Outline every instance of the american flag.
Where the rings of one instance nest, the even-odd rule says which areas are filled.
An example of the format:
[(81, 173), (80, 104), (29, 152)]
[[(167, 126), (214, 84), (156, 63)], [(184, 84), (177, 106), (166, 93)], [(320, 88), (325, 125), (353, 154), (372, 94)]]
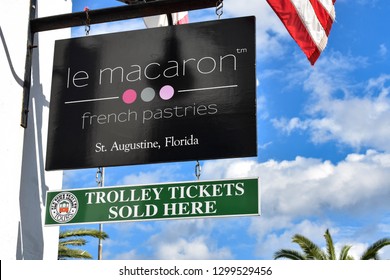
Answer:
[(305, 54), (313, 66), (326, 46), (328, 41), (328, 37), (333, 23), (335, 19), (335, 9), (334, 5), (337, 0), (267, 0), (268, 3), (272, 8), (281, 20), (292, 37), (297, 43)]

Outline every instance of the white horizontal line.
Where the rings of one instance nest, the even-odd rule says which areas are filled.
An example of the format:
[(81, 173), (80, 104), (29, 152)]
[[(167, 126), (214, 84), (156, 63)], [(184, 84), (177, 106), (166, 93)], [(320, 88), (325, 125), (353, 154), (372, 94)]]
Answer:
[(238, 85), (228, 85), (224, 86), (220, 86), (212, 87), (202, 88), (192, 89), (178, 90), (178, 92), (182, 92), (199, 91), (207, 90), (218, 89), (229, 88), (238, 87)]
[(120, 97), (109, 97), (105, 98), (91, 99), (84, 100), (68, 101), (64, 103), (66, 104), (81, 103), (90, 102), (101, 101), (108, 100), (117, 99)]

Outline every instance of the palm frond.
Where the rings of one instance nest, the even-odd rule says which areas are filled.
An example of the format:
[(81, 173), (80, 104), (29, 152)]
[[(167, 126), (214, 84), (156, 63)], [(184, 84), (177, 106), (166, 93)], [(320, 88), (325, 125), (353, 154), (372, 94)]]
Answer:
[(107, 234), (107, 233), (99, 231), (100, 230), (90, 229), (80, 229), (78, 230), (74, 230), (64, 231), (60, 232), (59, 238), (61, 239), (70, 237), (81, 236), (88, 236), (97, 238), (105, 240), (106, 238), (110, 238), (109, 237)]
[(63, 247), (59, 247), (58, 254), (58, 258), (59, 260), (70, 259), (92, 259), (92, 257), (88, 252), (84, 250), (79, 250), (71, 249), (61, 246)]
[(377, 241), (367, 248), (365, 252), (362, 254), (361, 259), (362, 260), (377, 260), (379, 259), (378, 252), (381, 249), (386, 246), (390, 245), (390, 238), (384, 238)]
[(310, 240), (304, 236), (299, 234), (297, 234), (293, 236), (292, 241), (293, 242), (298, 244), (304, 252), (305, 254), (305, 258), (307, 259), (322, 260), (326, 259), (326, 255), (322, 251), (320, 247)]
[(297, 251), (293, 250), (285, 249), (281, 249), (274, 254), (274, 258), (275, 260), (281, 258), (285, 258), (293, 260), (304, 260), (306, 259), (305, 256)]
[(326, 241), (327, 255), (327, 259), (330, 260), (336, 260), (336, 255), (333, 240), (330, 233), (328, 229), (327, 229), (324, 235)]
[(78, 239), (71, 239), (63, 241), (61, 241), (59, 242), (59, 246), (82, 246), (86, 244), (88, 242), (84, 239), (80, 239), (82, 238)]
[(93, 229), (77, 229), (73, 230), (69, 230), (60, 232), (59, 236), (58, 251), (58, 260), (73, 259), (92, 259), (91, 254), (84, 250), (69, 248), (69, 246), (83, 246), (88, 242), (83, 238), (79, 237), (91, 237), (101, 239), (103, 240), (110, 237), (105, 232)]
[(348, 245), (344, 245), (341, 250), (340, 253), (339, 260), (353, 260), (354, 258), (352, 256), (348, 255), (349, 251), (352, 246)]

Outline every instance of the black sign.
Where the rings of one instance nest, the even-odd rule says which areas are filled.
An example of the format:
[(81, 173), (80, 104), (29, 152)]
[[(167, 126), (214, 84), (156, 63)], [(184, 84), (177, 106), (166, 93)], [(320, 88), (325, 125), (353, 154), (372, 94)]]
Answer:
[(257, 156), (256, 118), (255, 17), (239, 18), (102, 35), (56, 41), (55, 49), (50, 107), (46, 170), (69, 169), (179, 161), (253, 156)]

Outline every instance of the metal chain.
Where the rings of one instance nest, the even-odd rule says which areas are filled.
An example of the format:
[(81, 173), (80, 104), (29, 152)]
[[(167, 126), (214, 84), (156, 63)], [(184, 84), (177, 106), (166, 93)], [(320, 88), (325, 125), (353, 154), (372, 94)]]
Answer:
[(91, 21), (89, 14), (89, 8), (87, 7), (85, 7), (84, 10), (86, 14), (85, 28), (85, 32), (86, 36), (89, 35), (90, 29), (91, 29), (90, 25)]
[(218, 17), (219, 20), (221, 16), (222, 16), (223, 12), (223, 0), (218, 0), (216, 3), (216, 14)]
[(201, 166), (199, 162), (198, 160), (195, 166), (195, 175), (197, 178), (197, 180), (199, 180), (201, 175)]

